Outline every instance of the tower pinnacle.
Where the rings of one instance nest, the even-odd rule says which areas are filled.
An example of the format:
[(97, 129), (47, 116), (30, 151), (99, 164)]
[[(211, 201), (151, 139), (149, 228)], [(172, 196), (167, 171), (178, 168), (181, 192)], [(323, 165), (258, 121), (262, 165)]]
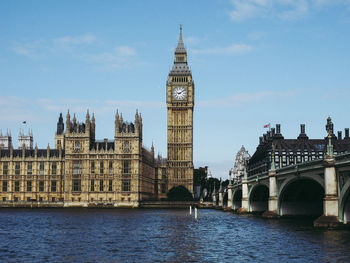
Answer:
[(175, 50), (175, 54), (182, 54), (186, 53), (186, 51), (183, 40), (182, 33), (182, 24), (180, 24), (180, 31), (178, 44)]

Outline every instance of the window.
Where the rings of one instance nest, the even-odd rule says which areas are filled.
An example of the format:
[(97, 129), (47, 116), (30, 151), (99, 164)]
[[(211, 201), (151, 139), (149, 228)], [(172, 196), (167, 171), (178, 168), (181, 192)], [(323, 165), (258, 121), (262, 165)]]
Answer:
[(44, 181), (39, 181), (39, 192), (43, 192), (44, 190)]
[(82, 168), (81, 164), (81, 161), (73, 161), (73, 175), (80, 175), (81, 173), (81, 166)]
[(51, 192), (56, 192), (57, 190), (57, 184), (56, 180), (52, 180), (54, 181), (51, 181)]
[(166, 179), (166, 169), (164, 168), (162, 168), (162, 179)]
[(52, 175), (56, 175), (57, 173), (57, 166), (56, 162), (53, 162), (52, 165)]
[(2, 187), (2, 191), (4, 192), (8, 192), (7, 191), (8, 182), (7, 181), (3, 181)]
[(19, 192), (20, 188), (19, 190), (20, 187), (19, 186), (19, 181), (15, 181), (15, 190), (13, 191), (18, 192)]
[(113, 174), (113, 163), (111, 160), (109, 163), (109, 174)]
[(94, 174), (95, 172), (95, 163), (93, 160), (91, 163), (91, 173)]
[(6, 201), (6, 197), (3, 197), (2, 200), (3, 201), (5, 202)]
[(165, 193), (166, 191), (166, 186), (163, 182), (163, 184), (161, 184), (161, 189), (162, 193)]
[(44, 175), (44, 162), (40, 162), (40, 168), (39, 166), (40, 170), (40, 175)]
[(103, 180), (100, 180), (100, 192), (104, 191), (103, 190)]
[(8, 173), (8, 164), (9, 163), (5, 162), (3, 164), (3, 175), (7, 175)]
[(79, 152), (81, 148), (81, 145), (79, 141), (76, 141), (74, 146), (74, 150), (75, 152)]
[(294, 155), (290, 155), (289, 158), (290, 165), (294, 164)]
[(109, 184), (108, 191), (112, 191), (112, 180), (109, 180)]
[(31, 192), (32, 190), (32, 181), (27, 181), (27, 192)]
[(95, 188), (94, 185), (95, 183), (93, 178), (91, 181), (91, 188), (90, 188), (92, 193), (93, 192), (95, 191), (94, 188)]
[(128, 179), (123, 179), (122, 182), (122, 191), (125, 192), (129, 192), (130, 190), (130, 180)]
[(74, 179), (72, 183), (72, 191), (81, 191), (81, 180), (78, 179)]
[(30, 202), (31, 201), (30, 197), (27, 197), (27, 202)]
[(123, 174), (130, 174), (131, 172), (131, 162), (129, 161), (123, 161)]
[(104, 172), (104, 168), (103, 161), (101, 161), (100, 164), (100, 174), (102, 175)]
[(20, 174), (20, 164), (21, 163), (17, 162), (15, 164), (15, 174), (18, 175)]
[(52, 197), (52, 202), (55, 202), (55, 197)]
[(297, 163), (300, 163), (301, 161), (301, 157), (300, 153), (298, 153), (297, 157), (296, 161), (297, 159)]
[(32, 175), (32, 164), (30, 161), (27, 165), (27, 175)]

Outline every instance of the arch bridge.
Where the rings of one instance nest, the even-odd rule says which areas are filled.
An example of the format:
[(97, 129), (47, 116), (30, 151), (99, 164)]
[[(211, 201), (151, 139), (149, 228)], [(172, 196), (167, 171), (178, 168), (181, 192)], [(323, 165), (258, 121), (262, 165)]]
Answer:
[[(267, 172), (248, 177), (246, 172), (241, 182), (233, 184), (230, 183), (227, 190), (228, 199), (226, 209), (237, 211), (239, 213), (263, 213), (264, 217), (272, 218), (291, 215), (320, 216), (314, 221), (314, 225), (318, 227), (336, 227), (350, 222), (350, 153), (344, 153), (335, 156), (331, 154), (326, 155), (324, 159), (315, 160), (277, 169), (276, 170), (273, 162), (271, 169)], [(224, 191), (218, 193), (220, 201), (223, 199)]]

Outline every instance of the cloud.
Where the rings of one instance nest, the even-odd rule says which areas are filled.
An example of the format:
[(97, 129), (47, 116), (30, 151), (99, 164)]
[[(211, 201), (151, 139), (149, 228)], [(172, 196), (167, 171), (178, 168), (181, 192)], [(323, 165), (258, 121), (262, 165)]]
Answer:
[(127, 101), (109, 100), (85, 99), (64, 98), (60, 99), (42, 98), (34, 99), (12, 96), (0, 96), (0, 120), (1, 121), (21, 122), (25, 120), (33, 122), (38, 122), (47, 121), (43, 116), (50, 112), (60, 113), (61, 112), (65, 112), (69, 109), (72, 112), (80, 113), (84, 112), (88, 109), (98, 114), (114, 113), (119, 108), (129, 108), (133, 110), (137, 108), (141, 109), (152, 109), (165, 107), (164, 103), (160, 101), (145, 101), (131, 100)]
[(230, 55), (246, 53), (254, 49), (253, 48), (253, 47), (249, 45), (243, 44), (231, 44), (231, 45), (224, 47), (217, 47), (202, 49), (192, 49), (192, 53), (195, 54), (221, 54)]
[(88, 33), (88, 34), (77, 36), (65, 36), (60, 38), (56, 38), (52, 40), (53, 42), (57, 44), (68, 45), (77, 45), (86, 44), (90, 44), (94, 43), (97, 39), (96, 36), (93, 35)]
[[(117, 69), (121, 69), (128, 68), (135, 65), (141, 65), (143, 64), (135, 60), (137, 55), (136, 49), (128, 45), (121, 45), (114, 47), (111, 51), (105, 52), (93, 52), (88, 49), (84, 49), (85, 46), (90, 46), (100, 42), (95, 35), (88, 33), (83, 35), (71, 36), (65, 36), (57, 38), (47, 39), (28, 42), (23, 41), (21, 42), (18, 41), (13, 43), (11, 49), (14, 53), (31, 58), (39, 58), (51, 55), (60, 55), (67, 54), (81, 60), (94, 64), (96, 69), (106, 71), (113, 71)], [(46, 72), (47, 68), (42, 70)]]
[(203, 41), (203, 38), (191, 36), (186, 36), (188, 37), (184, 37), (184, 43), (188, 44), (189, 45), (196, 45)]
[(263, 91), (252, 93), (242, 93), (236, 94), (232, 96), (221, 98), (210, 100), (205, 100), (197, 102), (198, 107), (240, 107), (259, 102), (264, 101), (264, 102), (272, 100), (276, 100), (276, 98), (289, 98), (292, 96), (297, 95), (295, 91), (286, 90), (288, 91)]
[(337, 6), (345, 6), (350, 10), (350, 0), (232, 0), (231, 3), (233, 7), (233, 10), (229, 11), (228, 14), (231, 20), (235, 22), (240, 22), (248, 19), (259, 18), (279, 19), (284, 20), (296, 20), (306, 16), (312, 11), (316, 10), (316, 11), (328, 6), (332, 5)]
[(96, 63), (98, 69), (103, 70), (112, 71), (116, 69), (120, 69), (127, 68), (137, 63), (134, 58), (136, 55), (136, 50), (129, 46), (124, 46), (117, 46), (110, 52), (106, 52), (94, 54), (90, 54), (83, 56), (85, 60), (89, 62)]
[(248, 38), (255, 41), (256, 40), (258, 40), (265, 37), (267, 34), (266, 32), (262, 31), (255, 31), (253, 32), (252, 32), (248, 34)]
[(50, 54), (62, 52), (72, 51), (81, 46), (82, 45), (90, 45), (96, 42), (97, 38), (92, 34), (88, 33), (83, 35), (73, 36), (66, 36), (58, 38), (46, 39), (37, 40), (33, 41), (15, 41), (10, 49), (16, 54), (26, 56), (32, 58), (36, 58), (46, 56)]

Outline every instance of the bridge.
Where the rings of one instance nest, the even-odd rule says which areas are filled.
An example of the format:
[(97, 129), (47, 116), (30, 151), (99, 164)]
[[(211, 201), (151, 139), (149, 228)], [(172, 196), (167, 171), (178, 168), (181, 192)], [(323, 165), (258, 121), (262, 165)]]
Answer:
[[(226, 190), (221, 187), (219, 191), (213, 194), (213, 200), (214, 204), (227, 210), (233, 210), (239, 213), (251, 213), (258, 212), (263, 213), (263, 216), (269, 218), (277, 218), (283, 216), (293, 216), (297, 215), (316, 216), (320, 215), (314, 222), (314, 226), (319, 227), (337, 227), (350, 222), (350, 152), (334, 155), (331, 140), (327, 146), (327, 153), (324, 158), (305, 162), (276, 169), (273, 157), (271, 167), (268, 171), (252, 176), (248, 176), (246, 170), (241, 181), (233, 184), (230, 182)], [(227, 203), (223, 201), (227, 199)]]

